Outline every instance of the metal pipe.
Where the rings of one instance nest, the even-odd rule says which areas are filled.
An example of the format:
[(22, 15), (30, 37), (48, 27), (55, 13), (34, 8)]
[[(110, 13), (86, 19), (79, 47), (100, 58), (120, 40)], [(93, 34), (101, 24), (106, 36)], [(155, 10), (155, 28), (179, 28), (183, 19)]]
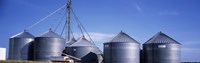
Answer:
[(66, 28), (68, 29), (67, 36), (67, 41), (71, 40), (70, 39), (70, 30), (71, 32), (70, 20), (71, 16), (70, 18), (71, 14), (71, 11), (70, 13), (71, 9), (71, 0), (68, 0), (67, 9), (67, 13), (68, 17), (67, 15), (67, 21), (66, 21), (68, 25)]

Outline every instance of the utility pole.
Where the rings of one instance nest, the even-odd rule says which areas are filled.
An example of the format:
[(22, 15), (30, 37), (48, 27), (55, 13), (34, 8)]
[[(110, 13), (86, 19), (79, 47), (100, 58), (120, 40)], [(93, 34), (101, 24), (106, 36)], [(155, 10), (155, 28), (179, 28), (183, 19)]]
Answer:
[(70, 41), (71, 36), (70, 38), (71, 34), (70, 35), (71, 30), (70, 21), (71, 11), (70, 13), (71, 9), (71, 0), (68, 0), (67, 6), (66, 11), (67, 9), (67, 18), (66, 23), (67, 21), (67, 27), (66, 27), (68, 31), (67, 32), (67, 41)]

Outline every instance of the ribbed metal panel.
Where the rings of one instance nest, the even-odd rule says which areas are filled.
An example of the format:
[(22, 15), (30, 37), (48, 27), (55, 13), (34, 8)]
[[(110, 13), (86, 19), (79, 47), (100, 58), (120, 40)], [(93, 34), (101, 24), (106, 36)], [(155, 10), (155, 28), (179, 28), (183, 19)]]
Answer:
[(34, 40), (34, 36), (29, 33), (30, 32), (25, 31), (23, 32), (22, 32), (13, 36), (9, 39), (10, 43), (9, 41), (9, 52), (8, 59), (11, 60), (31, 60), (32, 54), (32, 43)]
[(77, 41), (75, 38), (73, 38), (68, 42), (66, 43), (66, 47), (68, 47)]
[(46, 32), (39, 36), (40, 37), (49, 37), (58, 38), (62, 38), (62, 37), (54, 32), (50, 29), (50, 30)]
[(94, 44), (89, 41), (84, 37), (81, 38), (76, 42), (71, 45), (70, 46), (70, 47), (83, 46), (87, 46), (96, 47)]
[[(140, 63), (140, 56), (139, 58), (140, 50), (140, 44), (135, 40), (125, 33), (123, 32), (121, 32), (116, 36), (109, 42), (104, 43), (104, 63)], [(112, 42), (113, 41), (115, 42)]]
[(68, 42), (67, 42), (64, 50), (63, 53), (68, 54), (69, 54), (70, 50), (69, 51), (70, 45), (71, 45), (77, 41), (75, 38), (73, 38)]
[(161, 32), (160, 32), (154, 36), (149, 40), (145, 43), (143, 45), (144, 63), (181, 63), (181, 44), (176, 41), (168, 36)]
[(132, 38), (127, 34), (121, 31), (121, 32), (109, 41), (110, 42), (126, 42), (139, 43), (134, 39)]
[(101, 63), (102, 59), (102, 57), (98, 54), (103, 53), (99, 51), (98, 48), (99, 47), (97, 47), (92, 43), (89, 41), (84, 37), (82, 37), (82, 38), (78, 40), (78, 41), (71, 45), (70, 46), (69, 51), (70, 49), (70, 53), (69, 54), (78, 58), (81, 58), (82, 62), (83, 63)]
[(176, 44), (181, 44), (167, 35), (161, 32), (160, 32), (158, 33), (151, 38), (146, 42), (144, 44), (158, 43), (163, 43)]
[(42, 35), (40, 36), (42, 37), (37, 37), (35, 38), (34, 47), (34, 61), (40, 61), (49, 62), (51, 61), (51, 57), (56, 56), (61, 56), (63, 49), (64, 51), (65, 45), (65, 40), (61, 37), (52, 31), (51, 30), (47, 32)]
[(34, 38), (34, 36), (27, 31), (25, 29), (24, 31), (12, 36), (12, 37), (9, 38)]

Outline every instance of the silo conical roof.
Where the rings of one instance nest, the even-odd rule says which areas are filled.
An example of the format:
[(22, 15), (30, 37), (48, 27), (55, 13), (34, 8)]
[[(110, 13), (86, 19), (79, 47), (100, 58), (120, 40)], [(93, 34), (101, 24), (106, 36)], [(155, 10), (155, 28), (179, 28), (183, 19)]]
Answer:
[(103, 53), (97, 46), (94, 51), (91, 51), (97, 54), (103, 54)]
[(17, 34), (9, 38), (33, 38), (35, 37), (26, 30), (24, 30), (24, 31)]
[(50, 29), (50, 30), (46, 32), (39, 36), (40, 37), (49, 37), (58, 38), (62, 38), (62, 37), (54, 32)]
[(143, 44), (147, 44), (158, 43), (165, 43), (168, 44), (166, 43), (173, 44), (180, 44), (180, 43), (170, 37), (165, 34), (161, 32), (158, 33), (151, 38), (145, 43)]
[(73, 37), (71, 40), (66, 43), (66, 46), (69, 46), (76, 42), (77, 40)]
[(119, 34), (118, 34), (111, 40), (108, 42), (127, 42), (140, 43), (138, 42), (132, 38), (127, 34), (121, 31)]
[(70, 47), (77, 46), (90, 46), (94, 47), (95, 45), (89, 41), (83, 36), (84, 37), (82, 37), (76, 42), (69, 46), (72, 46)]

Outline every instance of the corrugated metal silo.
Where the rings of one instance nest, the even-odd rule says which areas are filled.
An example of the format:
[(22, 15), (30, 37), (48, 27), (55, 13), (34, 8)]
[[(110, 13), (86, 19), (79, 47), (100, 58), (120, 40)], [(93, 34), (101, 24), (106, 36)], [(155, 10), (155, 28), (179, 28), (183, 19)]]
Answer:
[(104, 43), (104, 63), (140, 63), (140, 44), (135, 40), (125, 33), (124, 32), (120, 32), (117, 36), (114, 37), (111, 41)]
[(68, 42), (67, 42), (64, 50), (63, 53), (68, 54), (69, 54), (70, 50), (69, 51), (70, 45), (71, 45), (77, 41), (75, 38), (73, 38)]
[(66, 43), (66, 47), (68, 47), (77, 41), (75, 38), (73, 38), (68, 42)]
[(64, 50), (65, 46), (65, 41), (61, 36), (50, 30), (47, 32), (46, 32), (40, 36), (35, 38), (35, 42), (33, 43), (34, 45), (34, 61), (40, 61), (49, 62), (51, 61), (51, 57), (58, 57), (62, 55), (62, 51)]
[(32, 54), (32, 48), (34, 47), (31, 46), (33, 41), (34, 41), (34, 36), (25, 30), (25, 31), (15, 35), (11, 37), (10, 36), (9, 45), (9, 52), (8, 59), (11, 60), (31, 60)]
[(103, 53), (97, 48), (99, 47), (97, 47), (92, 43), (89, 41), (84, 37), (83, 37), (81, 38), (76, 42), (74, 44), (70, 45), (70, 53), (69, 54), (76, 57), (81, 59), (82, 63), (100, 63), (102, 61), (102, 57), (98, 55)]
[(181, 52), (180, 54), (181, 49), (181, 47), (180, 49), (181, 44), (168, 36), (161, 32), (159, 32), (145, 43), (143, 44), (144, 58), (144, 63), (181, 63)]

